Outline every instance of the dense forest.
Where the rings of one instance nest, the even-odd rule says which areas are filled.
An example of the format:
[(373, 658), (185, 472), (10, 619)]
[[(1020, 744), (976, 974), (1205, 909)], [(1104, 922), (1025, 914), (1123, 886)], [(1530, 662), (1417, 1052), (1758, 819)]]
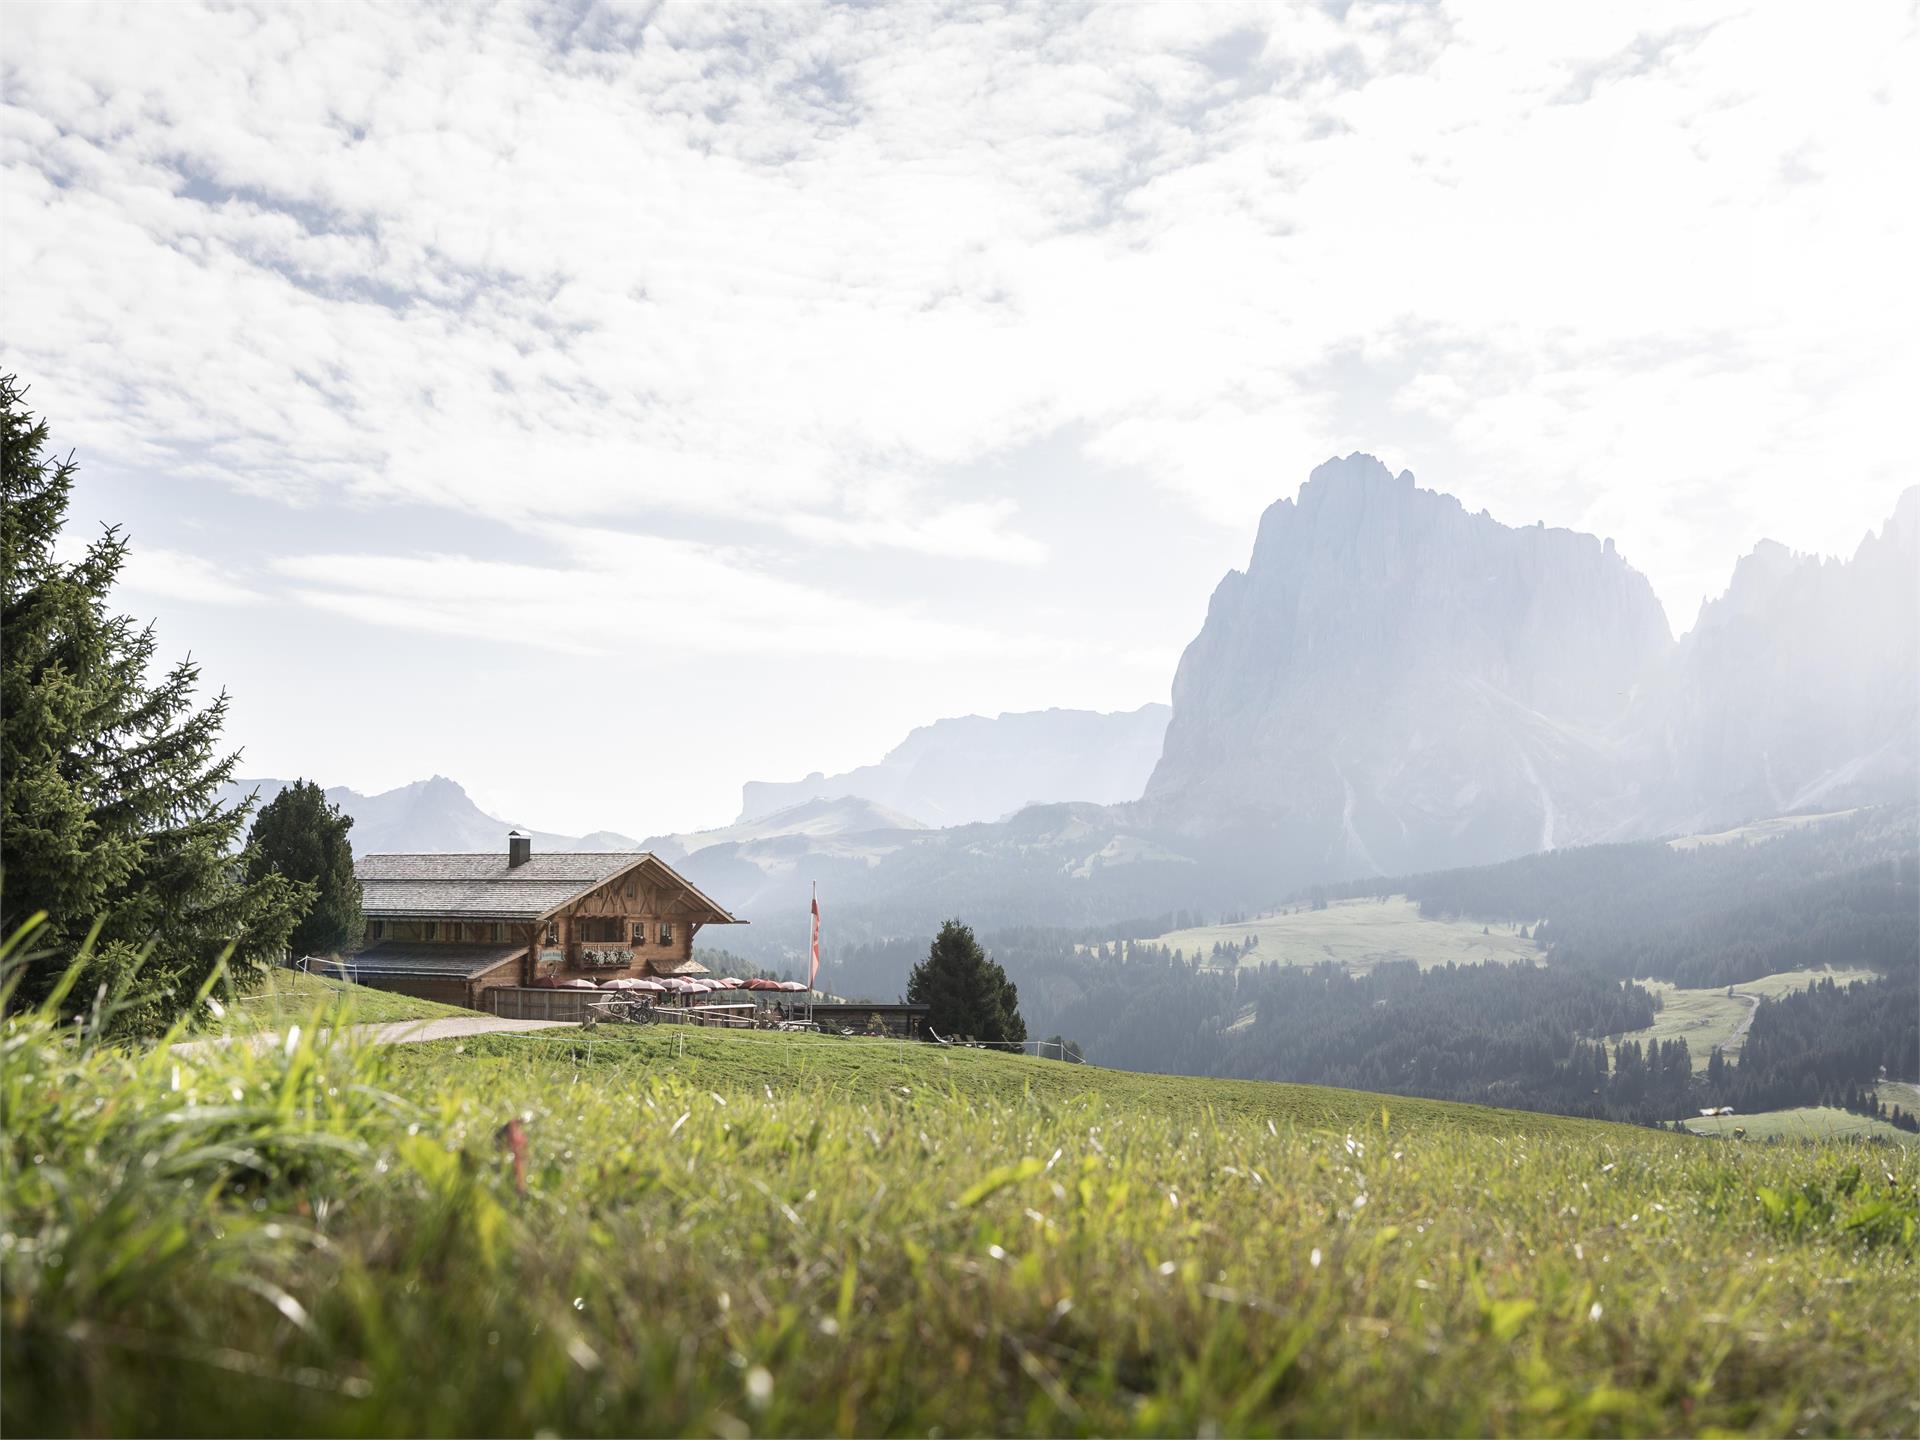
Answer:
[(1794, 830), (1757, 844), (1717, 844), (1680, 850), (1662, 842), (1593, 846), (1537, 854), (1496, 865), (1326, 887), (1336, 897), (1406, 894), (1431, 916), (1529, 923), (1557, 966), (1619, 977), (1666, 979), (1685, 988), (1716, 987), (1803, 968), (1861, 967), (1890, 972), (1920, 961), (1920, 806), (1878, 808)]
[(1863, 1110), (1863, 1092), (1882, 1076), (1909, 1079), (1920, 1074), (1920, 974), (1911, 968), (1878, 980), (1840, 986), (1828, 979), (1793, 995), (1761, 1001), (1736, 1064), (1723, 1062), (1716, 1052), (1708, 1066), (1707, 1089), (1711, 1104), (1730, 1104), (1744, 1111), (1823, 1103)]
[[(1914, 806), (1863, 813), (1759, 843), (1676, 849), (1660, 843), (1587, 847), (1487, 867), (1322, 889), (1293, 901), (1408, 893), (1427, 914), (1534, 925), (1547, 965), (1377, 966), (1371, 973), (1259, 963), (1260, 951), (1239, 941), (1206, 956), (1184, 957), (1127, 933), (1162, 933), (1200, 918), (1184, 912), (1117, 927), (1004, 929), (982, 938), (1019, 987), (1030, 1033), (1065, 1035), (1096, 1063), (1132, 1069), (1308, 1082), (1646, 1122), (1674, 1120), (1714, 1104), (1746, 1111), (1825, 1103), (1877, 1112), (1876, 1079), (1920, 1077), (1920, 938)], [(1878, 969), (1882, 978), (1761, 1000), (1738, 1057), (1713, 1056), (1698, 1075), (1685, 1042), (1601, 1044), (1652, 1024), (1660, 998), (1633, 980), (1663, 978), (1688, 988), (1728, 985), (1792, 969), (1828, 967)], [(904, 938), (848, 947), (834, 955), (826, 980), (840, 993), (894, 999), (928, 941)]]

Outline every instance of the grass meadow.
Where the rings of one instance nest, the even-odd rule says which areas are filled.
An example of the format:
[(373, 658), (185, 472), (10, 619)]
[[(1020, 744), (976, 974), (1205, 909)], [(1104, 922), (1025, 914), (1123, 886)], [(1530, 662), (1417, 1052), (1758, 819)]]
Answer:
[(1510, 924), (1422, 918), (1416, 903), (1403, 896), (1338, 900), (1317, 911), (1304, 905), (1231, 924), (1210, 925), (1170, 932), (1149, 943), (1182, 950), (1189, 956), (1207, 954), (1215, 943), (1240, 944), (1250, 935), (1258, 936), (1258, 946), (1242, 958), (1242, 963), (1308, 966), (1331, 962), (1360, 973), (1384, 961), (1413, 960), (1424, 968), (1452, 963), (1541, 961), (1540, 949)]
[(382, 1023), (442, 1017), (470, 1017), (474, 1011), (362, 985), (356, 985), (277, 967), (266, 972), (256, 989), (222, 1005), (219, 1013), (206, 1017), (200, 1029), (205, 1034), (239, 1034), (282, 1029), (306, 1019), (314, 1012), (350, 999), (358, 1023)]
[(1808, 1107), (1731, 1116), (1695, 1117), (1682, 1122), (1694, 1134), (1722, 1138), (1743, 1135), (1749, 1141), (1784, 1141), (1870, 1139), (1905, 1146), (1920, 1145), (1920, 1136), (1900, 1130), (1880, 1119), (1840, 1108)]
[(363, 1017), (342, 1001), (269, 1046), (119, 1048), (31, 1014), (0, 1030), (0, 1097), (6, 1104), (0, 1424), (7, 1434), (1172, 1434), (1911, 1434), (1920, 1424), (1920, 1356), (1913, 1322), (1920, 1153), (1856, 1143), (1755, 1144), (1307, 1087), (1181, 1079), (901, 1043), (612, 1027), (380, 1048), (313, 1039)]
[(1740, 843), (1757, 843), (1808, 826), (1858, 813), (1857, 809), (1845, 809), (1837, 811), (1766, 818), (1723, 831), (1675, 837), (1667, 842), (1674, 849), (1681, 850)]
[(1779, 998), (1828, 979), (1841, 986), (1878, 978), (1877, 972), (1861, 969), (1835, 970), (1824, 969), (1783, 972), (1734, 985), (1730, 995), (1727, 987), (1683, 990), (1666, 981), (1642, 979), (1636, 982), (1661, 998), (1662, 1006), (1651, 1027), (1608, 1037), (1610, 1048), (1630, 1040), (1642, 1042), (1686, 1039), (1694, 1071), (1706, 1071), (1715, 1045), (1730, 1059), (1741, 1052), (1748, 1023), (1759, 998)]

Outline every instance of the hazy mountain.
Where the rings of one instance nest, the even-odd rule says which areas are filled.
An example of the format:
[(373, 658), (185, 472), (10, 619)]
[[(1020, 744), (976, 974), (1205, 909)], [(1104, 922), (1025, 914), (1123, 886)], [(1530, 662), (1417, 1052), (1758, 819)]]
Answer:
[(1563, 529), (1509, 527), (1358, 453), (1317, 467), (1295, 500), (1282, 500), (1264, 512), (1247, 570), (1230, 572), (1215, 591), (1202, 630), (1183, 655), (1173, 684), (1173, 719), (1141, 808), (1153, 822), (1187, 836), (1229, 838), (1252, 869), (1296, 880), (1306, 874), (1360, 874), (1464, 864), (1593, 838), (1618, 828), (1632, 780), (1612, 731), (1673, 646), (1667, 623), (1648, 582), (1617, 554), (1612, 543)]
[(1882, 529), (1865, 537), (1849, 561), (1797, 554), (1768, 541), (1738, 562), (1726, 594), (1704, 606), (1697, 624), (1678, 646), (1662, 684), (1645, 706), (1644, 727), (1656, 792), (1666, 796), (1671, 828), (1821, 806), (1838, 806), (1914, 793), (1920, 737), (1920, 487), (1908, 488)]
[(859, 796), (939, 827), (1000, 819), (1029, 804), (1068, 801), (1111, 803), (1137, 799), (1158, 758), (1170, 711), (1166, 705), (1148, 704), (1134, 711), (1111, 713), (1064, 709), (949, 718), (915, 729), (879, 762), (829, 777), (818, 772), (794, 782), (748, 781), (744, 786), (740, 821), (754, 820), (808, 799)]
[[(344, 786), (326, 789), (327, 798), (355, 820), (349, 837), (356, 854), (421, 852), (438, 853), (474, 853), (505, 848), (507, 831), (515, 828), (532, 837), (537, 850), (597, 851), (638, 849), (636, 840), (607, 830), (580, 837), (541, 832), (484, 813), (457, 782), (439, 775), (373, 795), (365, 795)], [(240, 779), (222, 788), (221, 801), (231, 805), (256, 790), (263, 805), (291, 782), (278, 779)]]
[[(809, 886), (818, 882), (836, 942), (923, 931), (956, 913), (982, 925), (1095, 925), (1182, 908), (1216, 910), (1266, 904), (1313, 880), (1448, 869), (1591, 841), (1677, 833), (1798, 809), (1913, 797), (1920, 699), (1920, 489), (1906, 493), (1891, 520), (1842, 563), (1759, 545), (1685, 640), (1675, 642), (1649, 585), (1604, 540), (1560, 529), (1509, 527), (1357, 454), (1319, 467), (1298, 494), (1263, 515), (1247, 569), (1224, 578), (1174, 680), (1174, 704), (1117, 715), (1064, 710), (944, 720), (917, 730), (876, 765), (796, 783), (746, 785), (743, 819), (720, 829), (655, 837), (649, 844), (736, 913), (762, 923), (726, 941), (741, 951), (799, 953)], [(507, 822), (484, 814), (455, 782), (438, 777), (377, 796), (328, 791), (354, 817), (357, 850), (487, 850), (503, 845)], [(634, 848), (628, 837), (604, 832), (582, 838), (535, 834), (539, 848)]]
[(716, 845), (735, 845), (786, 836), (800, 836), (818, 839), (856, 835), (923, 830), (928, 828), (917, 820), (858, 796), (809, 799), (756, 819), (739, 821), (726, 827), (652, 837), (644, 846), (671, 862)]
[(755, 924), (751, 931), (729, 933), (724, 944), (743, 953), (796, 952), (804, 943), (807, 896), (816, 881), (835, 945), (882, 935), (929, 931), (951, 915), (1001, 924), (1068, 925), (1157, 911), (1176, 903), (1216, 904), (1229, 898), (1191, 858), (1166, 845), (1126, 818), (1124, 807), (1061, 803), (1026, 807), (1006, 820), (947, 828), (818, 835), (794, 833), (706, 846), (675, 861), (677, 870)]

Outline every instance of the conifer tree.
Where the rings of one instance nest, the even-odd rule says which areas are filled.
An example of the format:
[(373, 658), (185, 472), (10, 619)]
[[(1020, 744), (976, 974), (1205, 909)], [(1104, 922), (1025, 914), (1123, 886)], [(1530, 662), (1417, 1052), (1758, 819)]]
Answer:
[(267, 964), (285, 945), (305, 888), (276, 874), (249, 883), (237, 847), (250, 807), (222, 808), (216, 797), (239, 757), (217, 751), (227, 696), (197, 705), (198, 667), (188, 658), (150, 682), (155, 632), (109, 610), (109, 595), (127, 555), (127, 540), (110, 526), (73, 562), (55, 553), (77, 469), (73, 460), (49, 454), (47, 425), (28, 411), (15, 376), (0, 376), (0, 722), (0, 925), (9, 936), (38, 911), (47, 914), (16, 992), (16, 1001), (33, 1001), (51, 989), (97, 923), (101, 929), (90, 962), (68, 1004), (90, 1005), (102, 986), (122, 1003), (121, 1025), (151, 1029), (169, 1021), (194, 995), (230, 943), (237, 975)]
[(1004, 969), (985, 954), (969, 927), (957, 920), (947, 920), (932, 943), (927, 958), (914, 966), (906, 990), (909, 1003), (929, 1005), (928, 1024), (943, 1036), (959, 1035), (992, 1042), (1020, 1042), (1026, 1039), (1026, 1028), (1018, 1010), (1017, 986), (1007, 978)]
[(335, 954), (359, 938), (362, 928), (361, 897), (348, 836), (354, 820), (328, 801), (319, 784), (303, 779), (288, 786), (260, 809), (249, 836), (249, 876), (256, 881), (274, 873), (313, 887), (313, 900), (291, 934), (291, 948), (296, 956)]

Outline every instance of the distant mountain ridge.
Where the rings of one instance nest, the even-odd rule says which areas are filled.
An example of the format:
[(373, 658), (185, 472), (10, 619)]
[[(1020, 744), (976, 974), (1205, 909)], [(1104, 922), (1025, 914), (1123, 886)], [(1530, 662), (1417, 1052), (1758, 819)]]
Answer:
[[(537, 850), (598, 852), (648, 849), (672, 862), (711, 847), (795, 837), (810, 842), (844, 834), (925, 830), (918, 822), (859, 798), (808, 801), (759, 820), (707, 831), (657, 836), (643, 842), (610, 829), (572, 837), (498, 819), (480, 809), (459, 783), (439, 775), (370, 796), (342, 786), (325, 789), (326, 798), (355, 820), (349, 836), (356, 854), (391, 853), (482, 853), (503, 848), (510, 829), (531, 837)], [(264, 806), (291, 783), (278, 778), (238, 779), (221, 789), (220, 804), (233, 805), (256, 793)]]
[[(1765, 541), (1737, 565), (1726, 593), (1676, 642), (1649, 584), (1604, 539), (1544, 526), (1510, 527), (1359, 454), (1327, 463), (1263, 517), (1248, 566), (1223, 578), (1174, 680), (1173, 704), (1114, 715), (1060, 711), (946, 720), (916, 730), (877, 765), (786, 784), (748, 783), (740, 821), (647, 842), (739, 914), (772, 922), (729, 942), (758, 952), (796, 952), (809, 886), (817, 880), (837, 942), (926, 931), (955, 913), (983, 925), (1104, 925), (1181, 908), (1228, 910), (1269, 904), (1307, 884), (1445, 870), (1591, 842), (1710, 830), (1759, 817), (1913, 799), (1920, 683), (1920, 487), (1902, 494), (1891, 518), (1846, 560), (1816, 560)], [(356, 849), (485, 850), (502, 843), (506, 823), (481, 813), (455, 783), (438, 777), (376, 797), (331, 791), (356, 817)], [(535, 836), (539, 847), (622, 848), (636, 843), (605, 831), (592, 837)]]
[[(513, 824), (483, 812), (457, 782), (440, 775), (368, 796), (342, 785), (325, 789), (327, 799), (355, 820), (348, 837), (355, 853), (479, 853), (504, 848), (508, 830), (518, 829), (544, 851), (610, 851), (639, 849), (638, 841), (614, 831), (600, 831), (584, 836), (567, 836)], [(279, 779), (238, 779), (221, 788), (220, 803), (234, 805), (256, 791), (263, 806), (292, 782)]]
[(1669, 798), (1662, 820), (1680, 826), (1916, 793), (1920, 765), (1920, 485), (1903, 491), (1888, 522), (1864, 538), (1849, 559), (1822, 559), (1765, 540), (1739, 562), (1725, 595), (1704, 606), (1697, 625), (1677, 646), (1660, 687), (1646, 699), (1640, 724), (1653, 786)]
[(1111, 713), (1066, 709), (952, 717), (915, 729), (878, 763), (830, 776), (817, 772), (793, 782), (746, 781), (739, 822), (751, 821), (807, 800), (857, 796), (938, 827), (999, 820), (1030, 804), (1075, 801), (1107, 804), (1136, 799), (1158, 757), (1171, 710), (1155, 702), (1131, 711)]
[(818, 838), (884, 832), (914, 832), (929, 829), (919, 821), (859, 796), (846, 796), (835, 798), (812, 798), (762, 816), (713, 829), (665, 835), (649, 839), (644, 846), (672, 862), (713, 846), (750, 844), (754, 842), (789, 837)]

